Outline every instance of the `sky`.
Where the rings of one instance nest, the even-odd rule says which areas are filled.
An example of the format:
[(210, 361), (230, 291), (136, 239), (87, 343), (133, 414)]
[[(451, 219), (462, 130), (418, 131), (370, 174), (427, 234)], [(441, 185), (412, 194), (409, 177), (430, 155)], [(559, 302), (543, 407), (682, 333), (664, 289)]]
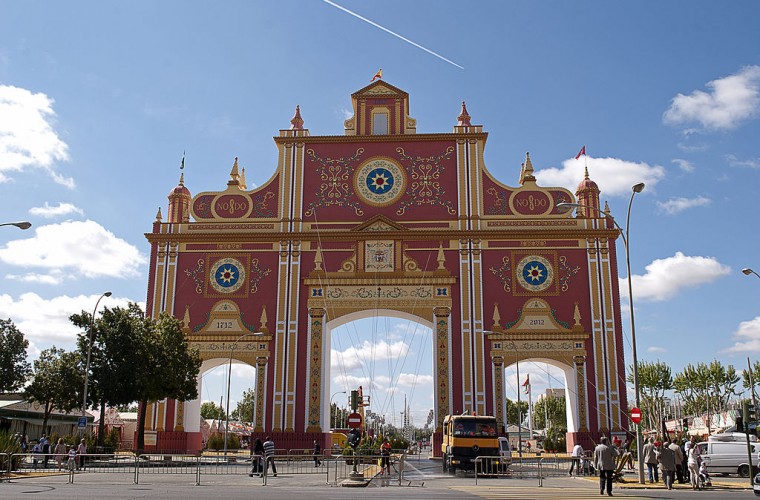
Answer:
[[(576, 189), (585, 165), (618, 222), (624, 227), (632, 185), (643, 181), (647, 188), (634, 199), (628, 226), (638, 360), (667, 362), (675, 374), (687, 364), (717, 359), (740, 369), (760, 358), (760, 277), (741, 274), (744, 267), (760, 271), (758, 201), (760, 185), (760, 3), (749, 1), (632, 2), (496, 1), (196, 1), (128, 2), (3, 0), (0, 13), (0, 222), (29, 220), (33, 228), (0, 227), (0, 317), (12, 319), (30, 341), (30, 358), (52, 345), (73, 349), (77, 330), (68, 321), (69, 314), (92, 310), (103, 291), (113, 291), (100, 308), (146, 302), (149, 247), (145, 238), (159, 208), (166, 214), (168, 192), (178, 183), (180, 160), (185, 153), (185, 183), (192, 193), (225, 189), (234, 156), (239, 156), (249, 187), (267, 182), (276, 167), (277, 151), (271, 138), (288, 125), (297, 104), (312, 135), (340, 135), (351, 108), (350, 94), (367, 85), (380, 67), (385, 81), (410, 93), (410, 111), (421, 133), (451, 132), (464, 99), (473, 122), (489, 133), (484, 164), (499, 180), (514, 187), (526, 151), (530, 152), (539, 185)], [(396, 420), (407, 396), (415, 423), (422, 426), (432, 405), (432, 362), (430, 330), (414, 323), (379, 318), (346, 325), (344, 335), (333, 335), (331, 395), (336, 403), (359, 382), (373, 387), (373, 410)], [(521, 376), (529, 372), (534, 392), (564, 384), (560, 370), (521, 362)], [(218, 402), (225, 392), (225, 367), (205, 374), (201, 399)], [(253, 369), (235, 364), (232, 375), (231, 408), (252, 380)], [(627, 363), (631, 358), (625, 261), (619, 261)], [(516, 382), (507, 372), (507, 395), (514, 398)], [(588, 157), (574, 158), (584, 144)]]

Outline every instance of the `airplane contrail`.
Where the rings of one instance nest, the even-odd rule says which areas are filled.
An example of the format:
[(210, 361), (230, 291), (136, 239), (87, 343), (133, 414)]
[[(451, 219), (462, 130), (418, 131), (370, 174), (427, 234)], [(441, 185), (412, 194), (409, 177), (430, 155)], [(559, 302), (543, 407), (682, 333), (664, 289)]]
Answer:
[(428, 49), (404, 37), (352, 11), (329, 0), (323, 0), (324, 2), (341, 10), (382, 30), (416, 47), (449, 63), (461, 69), (464, 69), (464, 67), (431, 50)]

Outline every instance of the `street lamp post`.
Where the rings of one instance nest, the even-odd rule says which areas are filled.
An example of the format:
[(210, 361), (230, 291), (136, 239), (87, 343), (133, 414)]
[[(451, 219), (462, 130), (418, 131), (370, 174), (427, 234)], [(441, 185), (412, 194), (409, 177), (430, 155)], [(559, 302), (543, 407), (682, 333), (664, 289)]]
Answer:
[(224, 447), (224, 454), (226, 457), (228, 450), (228, 440), (229, 418), (230, 418), (229, 411), (230, 388), (231, 380), (231, 373), (232, 357), (238, 342), (244, 338), (251, 336), (258, 336), (263, 335), (263, 332), (250, 332), (242, 335), (235, 340), (230, 350), (228, 369), (227, 392), (225, 420)]
[[(343, 391), (338, 391), (332, 394), (330, 400), (330, 407), (332, 411), (332, 402), (335, 395), (340, 394), (345, 394), (348, 392), (345, 390)], [(338, 416), (336, 411), (335, 420), (336, 425), (338, 422)]]
[(29, 229), (32, 225), (30, 222), (26, 221), (21, 221), (17, 222), (0, 223), (0, 226), (14, 226), (19, 228), (23, 230)]
[[(645, 183), (638, 183), (632, 186), (632, 191), (627, 210), (626, 226), (624, 231), (620, 226), (615, 219), (615, 218), (601, 211), (597, 208), (577, 203), (558, 203), (557, 208), (576, 208), (580, 207), (595, 210), (603, 217), (612, 221), (615, 226), (620, 232), (624, 245), (626, 261), (630, 316), (634, 387), (636, 407), (640, 409), (640, 390), (638, 376), (637, 347), (635, 332), (634, 310), (632, 290), (632, 284), (629, 245), (629, 235), (631, 208), (635, 194), (642, 192), (645, 187)], [(639, 473), (639, 484), (645, 484), (644, 475), (643, 449), (641, 425), (637, 423), (637, 436), (636, 443)]]
[[(91, 358), (91, 352), (93, 341), (93, 336), (95, 321), (95, 317), (99, 303), (102, 298), (111, 296), (113, 292), (107, 291), (102, 294), (97, 301), (91, 317), (88, 342), (88, 346), (85, 370), (84, 387), (82, 411), (81, 417), (86, 417), (86, 409), (88, 393), (89, 374), (89, 370)], [(102, 419), (105, 416), (101, 416)]]

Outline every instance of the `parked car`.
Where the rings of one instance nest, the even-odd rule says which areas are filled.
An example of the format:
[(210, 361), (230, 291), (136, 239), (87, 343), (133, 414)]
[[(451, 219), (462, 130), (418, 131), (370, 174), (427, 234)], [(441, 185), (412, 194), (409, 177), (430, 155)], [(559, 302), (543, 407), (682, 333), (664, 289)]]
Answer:
[(512, 462), (512, 451), (511, 446), (507, 437), (499, 437), (498, 440), (499, 444), (499, 448), (500, 462), (503, 469), (506, 469)]
[(752, 473), (758, 466), (758, 454), (760, 447), (756, 436), (750, 434), (750, 442), (752, 461), (752, 469), (750, 469), (746, 437), (745, 433), (725, 433), (710, 436), (707, 442), (698, 443), (702, 458), (706, 465), (708, 473), (737, 474), (742, 477), (750, 477)]

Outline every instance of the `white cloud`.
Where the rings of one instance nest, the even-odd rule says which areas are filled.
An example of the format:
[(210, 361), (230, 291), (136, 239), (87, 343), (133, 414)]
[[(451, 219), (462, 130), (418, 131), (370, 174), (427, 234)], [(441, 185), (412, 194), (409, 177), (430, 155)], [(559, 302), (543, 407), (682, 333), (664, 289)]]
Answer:
[(701, 196), (694, 198), (685, 198), (681, 197), (677, 198), (672, 198), (664, 202), (656, 202), (660, 209), (668, 214), (673, 215), (694, 207), (706, 206), (711, 203), (711, 199)]
[(677, 164), (680, 169), (685, 172), (693, 172), (695, 169), (694, 165), (689, 161), (684, 159), (674, 159), (670, 162)]
[(54, 170), (54, 161), (68, 161), (68, 147), (59, 137), (53, 127), (55, 115), (53, 108), (53, 100), (43, 93), (33, 93), (28, 90), (12, 86), (0, 85), (0, 182), (9, 180), (7, 173), (21, 171), (27, 168), (43, 168), (52, 176), (55, 182), (73, 188), (73, 180), (65, 178)]
[(59, 202), (57, 206), (50, 206), (46, 201), (43, 207), (34, 207), (29, 210), (29, 214), (45, 218), (51, 218), (75, 213), (80, 215), (84, 214), (83, 210), (70, 203)]
[[(15, 301), (10, 295), (4, 294), (0, 295), (0, 318), (10, 318), (29, 340), (37, 346), (44, 348), (52, 344), (69, 349), (74, 349), (77, 335), (81, 330), (73, 325), (69, 320), (70, 315), (86, 311), (92, 314), (92, 310), (101, 295), (95, 295), (61, 296), (50, 299), (45, 299), (34, 293), (24, 293)], [(127, 307), (129, 299), (112, 296), (101, 300), (99, 310), (103, 308)], [(140, 304), (144, 311), (145, 303)]]
[[(633, 292), (637, 301), (664, 301), (676, 296), (681, 290), (712, 282), (732, 272), (730, 267), (721, 264), (713, 257), (687, 256), (679, 251), (672, 257), (655, 260), (646, 267), (646, 275), (632, 275), (632, 284)], [(621, 297), (628, 297), (627, 279), (619, 277)]]
[(670, 106), (663, 116), (664, 123), (679, 125), (689, 123), (699, 123), (703, 129), (725, 130), (734, 128), (742, 122), (757, 115), (760, 110), (760, 66), (747, 66), (735, 74), (708, 82), (706, 85), (710, 91), (695, 90), (689, 95), (679, 94), (674, 97)]
[(652, 353), (663, 353), (668, 351), (665, 348), (657, 346), (651, 346), (647, 348), (647, 352)]
[(735, 353), (760, 352), (760, 315), (751, 320), (741, 322), (732, 336), (737, 339), (734, 345), (726, 349), (724, 352)]
[(390, 359), (395, 359), (405, 355), (409, 350), (409, 345), (401, 341), (393, 342), (389, 344), (384, 341), (380, 341), (375, 344), (365, 340), (359, 347), (352, 346), (341, 352), (335, 350), (331, 350), (331, 368), (336, 371), (336, 369), (350, 371), (358, 368), (369, 362), (375, 362)]
[(597, 183), (605, 196), (629, 196), (633, 185), (643, 181), (650, 188), (655, 186), (665, 175), (665, 168), (658, 165), (653, 166), (643, 162), (637, 163), (615, 158), (596, 158), (588, 156), (585, 160), (572, 158), (563, 161), (562, 167), (552, 167), (535, 171), (535, 176), (540, 184), (546, 186), (558, 186), (565, 187), (574, 193), (579, 183), (584, 177), (584, 168), (587, 164), (590, 178)]
[(54, 279), (60, 282), (64, 275), (80, 275), (90, 279), (105, 276), (123, 278), (140, 276), (139, 269), (148, 259), (134, 246), (119, 238), (94, 221), (85, 221), (72, 221), (36, 227), (34, 237), (11, 241), (4, 248), (0, 248), (0, 261), (21, 268), (42, 268), (48, 270), (49, 279)]
[(742, 160), (738, 159), (734, 154), (730, 154), (726, 157), (728, 161), (730, 166), (734, 167), (738, 167), (756, 169), (760, 169), (760, 158), (751, 158), (746, 160)]

